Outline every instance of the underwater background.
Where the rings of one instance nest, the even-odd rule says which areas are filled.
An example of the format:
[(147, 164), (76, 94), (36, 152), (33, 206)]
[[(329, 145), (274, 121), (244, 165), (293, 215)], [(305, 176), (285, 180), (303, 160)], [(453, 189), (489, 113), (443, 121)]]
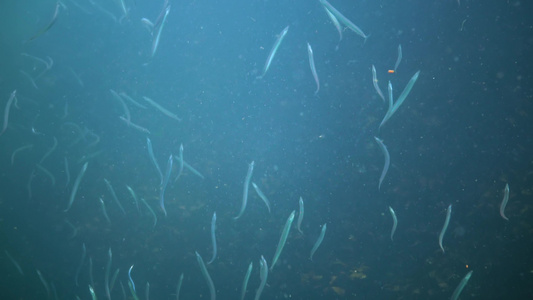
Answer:
[[(533, 3), (529, 1), (428, 0), (198, 1), (96, 0), (26, 1), (4, 0), (0, 6), (0, 113), (2, 129), (0, 142), (0, 299), (215, 299), (208, 285), (211, 278), (217, 299), (240, 299), (248, 264), (253, 263), (244, 299), (487, 299), (533, 299), (533, 119), (533, 61)], [(509, 185), (508, 203), (503, 189)], [(252, 183), (265, 195), (263, 200)], [(279, 259), (272, 263), (279, 248)], [(389, 100), (389, 81), (393, 97)]]

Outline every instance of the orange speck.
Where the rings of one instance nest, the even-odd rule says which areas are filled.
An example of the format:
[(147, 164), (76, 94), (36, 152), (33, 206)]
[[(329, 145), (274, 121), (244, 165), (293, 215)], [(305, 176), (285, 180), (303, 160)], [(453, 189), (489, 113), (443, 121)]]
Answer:
[(469, 267), (468, 263), (466, 266), (467, 270)]
[(393, 74), (391, 73), (395, 73), (395, 70), (388, 70), (388, 73)]

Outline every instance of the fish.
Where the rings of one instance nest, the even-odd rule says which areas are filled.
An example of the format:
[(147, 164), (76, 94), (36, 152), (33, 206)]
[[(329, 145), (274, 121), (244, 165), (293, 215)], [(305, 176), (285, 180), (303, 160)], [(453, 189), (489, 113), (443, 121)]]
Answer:
[(150, 131), (147, 129), (139, 125), (132, 122), (123, 116), (119, 116), (120, 119), (125, 122), (128, 127), (131, 127), (141, 132), (148, 134), (150, 134)]
[(469, 271), (461, 281), (454, 291), (450, 299), (453, 300), (457, 300), (462, 291), (468, 282), (473, 272), (472, 270), (470, 271)]
[(128, 271), (128, 276), (129, 282), (133, 289), (134, 292), (135, 290), (135, 285), (133, 280), (131, 276), (131, 272), (134, 266), (135, 265), (131, 265), (131, 266)]
[(254, 182), (252, 182), (252, 186), (253, 186), (256, 192), (265, 204), (267, 207), (269, 214), (271, 211), (270, 203), (268, 199), (260, 189)]
[(163, 175), (161, 170), (158, 164), (154, 155), (152, 144), (150, 139), (147, 136), (147, 147), (149, 155), (149, 156), (157, 171), (160, 178), (160, 184), (164, 183), (163, 182)]
[(327, 226), (326, 222), (322, 227), (321, 232), (311, 251), (309, 260), (310, 259), (312, 261), (314, 253), (315, 253), (318, 248), (321, 244), (324, 238), (327, 227)]
[(199, 253), (195, 252), (198, 264), (205, 279), (208, 285), (210, 292), (210, 298), (211, 300), (215, 300), (216, 298), (216, 292), (214, 284), (207, 270), (203, 260)]
[(174, 181), (175, 183), (181, 175), (183, 171), (184, 165), (183, 153), (184, 149), (183, 144), (180, 144), (179, 153), (178, 159), (179, 163), (178, 173)]
[(164, 26), (165, 22), (170, 10), (170, 5), (169, 5), (165, 8), (165, 12), (162, 20), (158, 28), (157, 29), (157, 33), (154, 39), (153, 40), (151, 51), (151, 57), (155, 57), (154, 56), (157, 50), (159, 43), (162, 30)]
[(439, 235), (439, 245), (443, 253), (445, 252), (445, 251), (442, 244), (444, 235), (446, 231), (449, 224), (450, 219), (452, 210), (452, 205), (450, 204), (447, 209), (447, 212), (445, 221), (442, 229)]
[(508, 183), (505, 187), (504, 190), (504, 196), (500, 206), (500, 213), (501, 217), (508, 221), (509, 220), (505, 215), (504, 211), (506, 207), (507, 203), (509, 199), (509, 192), (510, 192)]
[(244, 182), (243, 191), (243, 195), (241, 208), (238, 215), (232, 219), (236, 220), (240, 218), (244, 212), (245, 208), (246, 208), (248, 195), (249, 185), (252, 175), (254, 167), (254, 161), (253, 161), (249, 164), (247, 174)]
[(395, 212), (392, 207), (389, 206), (389, 210), (393, 220), (393, 224), (390, 236), (392, 242), (393, 238), (393, 237), (397, 227), (397, 218)]
[(141, 197), (141, 201), (147, 208), (152, 215), (154, 219), (153, 227), (155, 227), (157, 223), (157, 216), (153, 210), (146, 201), (142, 198)]
[(13, 102), (16, 97), (16, 90), (14, 90), (11, 94), (6, 104), (4, 114), (4, 118), (2, 131), (0, 132), (0, 136), (3, 135), (6, 130), (7, 130), (9, 117), (10, 109), (11, 106)]
[(392, 115), (395, 113), (405, 100), (419, 77), (420, 71), (417, 71), (411, 78), (410, 80), (396, 101), (396, 102), (393, 103), (392, 89), (392, 85), (389, 81), (389, 107), (385, 116), (379, 126), (380, 129)]
[(384, 145), (383, 140), (379, 139), (378, 137), (374, 137), (376, 142), (377, 142), (384, 156), (385, 161), (384, 162), (384, 166), (379, 180), (378, 189), (379, 190), (386, 175), (388, 171), (390, 164), (390, 155), (385, 144)]
[(299, 232), (303, 234), (303, 232), (301, 229), (301, 224), (303, 220), (304, 214), (304, 203), (302, 197), (300, 197), (299, 200), (299, 213), (297, 223), (297, 229)]
[(398, 66), (399, 66), (402, 59), (402, 49), (401, 44), (399, 44), (398, 49), (398, 54), (396, 62), (393, 70), (394, 70), (395, 73), (398, 68)]
[(45, 33), (56, 23), (57, 19), (59, 13), (60, 1), (57, 1), (54, 13), (48, 25), (43, 28), (34, 35), (28, 39), (28, 42), (33, 40), (37, 38)]
[(105, 218), (108, 223), (112, 223), (110, 221), (110, 219), (107, 213), (105, 204), (102, 198), (99, 198), (100, 204), (101, 202), (102, 212)]
[(343, 30), (339, 22), (335, 16), (324, 6), (324, 8), (328, 16), (331, 20), (337, 30), (339, 34), (339, 42), (342, 40), (343, 36), (342, 32)]
[(184, 275), (185, 274), (181, 273), (177, 286), (176, 291), (176, 300), (179, 300), (179, 297), (182, 284), (184, 276)]
[(64, 212), (68, 212), (70, 209), (74, 201), (80, 183), (85, 173), (88, 166), (88, 162), (85, 162), (80, 171), (74, 183), (69, 200), (69, 202), (66, 209), (65, 208)]
[(266, 284), (268, 276), (268, 266), (266, 261), (264, 257), (262, 256), (261, 255), (260, 264), (260, 281), (261, 279), (260, 285), (256, 292), (256, 294), (254, 300), (259, 300), (263, 290)]
[(249, 279), (250, 278), (253, 267), (253, 262), (250, 262), (246, 273), (244, 279), (241, 291), (241, 300), (245, 300), (244, 299), (246, 292)]
[[(19, 264), (10, 254), (7, 250), (4, 250), (4, 251), (6, 255), (15, 267), (19, 273), (20, 275), (24, 276), (22, 269)], [(76, 277), (76, 284), (77, 282), (77, 275)], [(76, 272), (79, 273), (79, 272), (80, 271)]]
[(381, 99), (382, 97), (383, 102), (385, 102), (385, 98), (378, 84), (377, 76), (375, 67), (376, 66), (372, 65), (373, 84), (373, 85), (376, 91), (380, 97)]
[(211, 226), (211, 235), (213, 250), (213, 254), (211, 260), (207, 262), (207, 264), (211, 264), (215, 259), (217, 255), (217, 246), (215, 233), (216, 227), (216, 212), (214, 212), (212, 217)]
[(330, 4), (327, 0), (320, 0), (320, 3), (326, 8), (342, 23), (351, 30), (362, 37), (366, 40), (370, 35), (366, 35), (362, 30), (351, 21), (347, 18)]
[(314, 94), (317, 95), (318, 91), (319, 93), (320, 85), (319, 80), (315, 65), (313, 51), (311, 45), (308, 43), (307, 42), (308, 55), (310, 67), (316, 84), (317, 88)]
[(289, 28), (289, 26), (288, 26), (283, 29), (283, 30), (278, 36), (278, 37), (273, 46), (268, 56), (264, 66), (262, 75), (258, 76), (258, 79), (262, 79), (265, 75), (270, 67), (270, 66), (277, 51), (283, 40), (288, 32)]
[(130, 186), (126, 185), (126, 187), (129, 192), (134, 200), (136, 207), (138, 211), (139, 213), (140, 211), (138, 203), (138, 199), (136, 194), (132, 188)]
[(171, 154), (168, 159), (167, 164), (167, 165), (163, 182), (160, 187), (160, 206), (166, 217), (167, 213), (165, 208), (164, 199), (164, 195), (170, 176), (172, 170), (173, 162), (173, 155)]
[(108, 262), (106, 266), (105, 281), (105, 292), (108, 300), (111, 300), (110, 291), (110, 287), (109, 280), (110, 272), (112, 261), (112, 253), (111, 248), (109, 248), (108, 253)]
[(160, 105), (153, 100), (147, 97), (143, 96), (143, 99), (146, 101), (161, 112), (165, 115), (180, 122), (183, 120), (176, 115)]
[(291, 226), (294, 219), (295, 213), (294, 209), (288, 218), (286, 222), (276, 250), (276, 251), (270, 268), (271, 272), (276, 263), (283, 249), (290, 231)]
[(126, 213), (124, 209), (117, 197), (113, 187), (109, 181), (108, 180), (104, 178), (104, 181), (108, 189), (112, 196), (112, 197), (116, 203), (119, 207), (123, 214), (127, 214)]

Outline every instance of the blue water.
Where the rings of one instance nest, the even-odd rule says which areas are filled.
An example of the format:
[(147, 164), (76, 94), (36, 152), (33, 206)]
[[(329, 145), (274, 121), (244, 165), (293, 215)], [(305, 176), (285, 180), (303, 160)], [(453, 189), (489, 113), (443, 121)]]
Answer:
[[(178, 279), (184, 273), (180, 299), (210, 299), (209, 290), (196, 259), (195, 250), (208, 262), (212, 256), (210, 216), (217, 212), (216, 236), (219, 255), (206, 267), (215, 285), (217, 299), (238, 299), (248, 263), (254, 264), (245, 299), (253, 299), (260, 283), (259, 261), (262, 254), (270, 266), (285, 222), (294, 209), (297, 214), (281, 256), (269, 276), (261, 299), (448, 299), (465, 274), (474, 271), (459, 299), (532, 299), (533, 290), (532, 166), (532, 63), (528, 55), (533, 49), (531, 3), (525, 1), (425, 0), (401, 1), (331, 1), (332, 5), (370, 36), (366, 41), (345, 27), (342, 41), (319, 1), (173, 1), (154, 56), (150, 53), (157, 30), (146, 30), (140, 19), (144, 17), (155, 23), (165, 1), (124, 0), (128, 12), (125, 17), (119, 1), (63, 0), (54, 25), (42, 35), (28, 41), (51, 22), (56, 1), (7, 1), (0, 3), (0, 107), (2, 123), (10, 94), (16, 89), (16, 100), (9, 109), (8, 127), (0, 137), (0, 299), (90, 299), (89, 285), (93, 286), (98, 299), (106, 299), (105, 276), (109, 248), (113, 254), (110, 276), (119, 268), (111, 299), (134, 299), (127, 286), (130, 265), (139, 299), (146, 299), (146, 286), (149, 281), (150, 299), (175, 299)], [(159, 205), (160, 179), (146, 148), (146, 137), (152, 141), (155, 158), (164, 174), (169, 154), (178, 155), (180, 144), (184, 145), (184, 160), (202, 174), (203, 178), (186, 169), (176, 182), (180, 162), (176, 157), (165, 195), (166, 218)], [(379, 87), (387, 97), (387, 82), (392, 82), (395, 101), (413, 74), (422, 71), (406, 101), (381, 129), (377, 129), (388, 108), (372, 85), (371, 65), (376, 67)], [(250, 185), (247, 208), (241, 218), (234, 220), (240, 209), (248, 164), (255, 161), (252, 179), (272, 202), (271, 214)], [(148, 135), (119, 119), (127, 115), (110, 90), (125, 93), (147, 108), (139, 108), (124, 98), (133, 123), (151, 131)], [(290, 28), (263, 79), (258, 79), (277, 36), (286, 26)], [(382, 138), (391, 156), (391, 165), (379, 191), (378, 184), (385, 158), (373, 137)], [(65, 212), (77, 175), (85, 162), (89, 162), (70, 210)], [(319, 94), (309, 67), (307, 42), (312, 46), (320, 85)], [(437, 241), (450, 203), (454, 207), (441, 250)], [(510, 187), (510, 199), (505, 211), (508, 222), (498, 214), (506, 182)], [(137, 207), (125, 186), (130, 186), (155, 212), (158, 224), (144, 204)], [(328, 224), (324, 240), (310, 261), (308, 257), (324, 223)], [(304, 199), (303, 235), (296, 230), (299, 197)], [(183, 120), (176, 121), (142, 99), (147, 96)], [(399, 224), (393, 241), (389, 240), (392, 221), (388, 207), (395, 209)], [(396, 61), (398, 44), (402, 44), (403, 58), (397, 72), (389, 73)], [(125, 211), (124, 215), (103, 181), (108, 179)], [(83, 243), (87, 252), (76, 286), (75, 276), (81, 260)], [(111, 222), (105, 220), (99, 199), (103, 199)], [(40, 270), (49, 292), (36, 273)], [(94, 264), (90, 280), (89, 256)], [(8, 255), (21, 266), (22, 275)], [(58, 146), (43, 159), (55, 142)]]

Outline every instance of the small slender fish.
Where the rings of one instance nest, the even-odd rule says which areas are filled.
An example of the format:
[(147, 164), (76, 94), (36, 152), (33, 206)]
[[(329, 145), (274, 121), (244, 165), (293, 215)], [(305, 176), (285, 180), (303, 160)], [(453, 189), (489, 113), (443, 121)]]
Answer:
[(24, 274), (20, 266), (17, 261), (16, 262), (12, 256), (11, 256), (7, 250), (5, 250), (5, 253), (6, 255), (16, 268), (19, 273), (23, 276), (24, 276)]
[(128, 272), (128, 277), (130, 285), (131, 287), (132, 285), (133, 291), (135, 291), (135, 285), (133, 280), (131, 276), (131, 272), (134, 266), (133, 264), (129, 269)]
[(315, 253), (318, 248), (321, 244), (324, 238), (327, 227), (327, 226), (326, 222), (322, 227), (321, 232), (311, 251), (309, 260), (310, 259), (312, 261), (314, 253)]
[(378, 189), (379, 190), (384, 179), (388, 171), (390, 164), (390, 155), (385, 144), (384, 145), (383, 140), (379, 139), (378, 137), (374, 137), (376, 142), (377, 142), (384, 156), (385, 161), (384, 162), (384, 166), (379, 180)]
[(147, 282), (145, 290), (145, 299), (148, 300), (149, 300), (149, 294), (150, 286), (149, 282)]
[(52, 185), (55, 186), (56, 179), (55, 178), (53, 174), (41, 165), (39, 164), (37, 164), (36, 167), (36, 169), (38, 169), (50, 178)]
[(120, 0), (119, 3), (120, 1), (120, 6), (122, 11), (123, 11), (124, 16), (122, 17), (127, 17), (128, 13), (128, 9), (126, 7), (124, 0)]
[(11, 165), (15, 164), (14, 163), (15, 158), (16, 154), (17, 154), (21, 151), (28, 149), (32, 149), (33, 148), (33, 144), (29, 144), (18, 148), (14, 150), (11, 156)]
[(179, 300), (179, 297), (182, 284), (184, 276), (184, 275), (185, 274), (181, 273), (177, 286), (176, 291), (176, 300)]
[(378, 81), (375, 67), (376, 66), (372, 65), (372, 71), (373, 81), (373, 85), (376, 91), (381, 98), (382, 98), (383, 102), (385, 102), (385, 98), (378, 84)]
[(205, 279), (208, 285), (210, 292), (210, 298), (211, 300), (215, 300), (216, 298), (216, 292), (214, 284), (207, 270), (203, 260), (199, 253), (195, 252), (198, 264)]
[(54, 135), (53, 140), (53, 144), (51, 148), (46, 152), (38, 163), (38, 164), (42, 164), (46, 159), (47, 158), (54, 152), (57, 147), (58, 143), (57, 139)]
[[(119, 283), (120, 285), (123, 298), (124, 299), (126, 299), (127, 298), (125, 289), (124, 288), (124, 284), (123, 286), (122, 281), (119, 281)], [(80, 300), (82, 299), (77, 299)]]
[(245, 300), (244, 299), (246, 292), (249, 279), (250, 278), (253, 267), (253, 262), (250, 262), (246, 273), (244, 278), (242, 287), (241, 292), (241, 300)]
[(171, 153), (168, 159), (165, 175), (163, 182), (160, 187), (160, 206), (163, 211), (165, 216), (167, 216), (167, 214), (164, 203), (164, 195), (166, 188), (168, 184), (172, 169), (173, 163), (173, 156)]
[(160, 178), (160, 184), (164, 183), (163, 182), (163, 174), (158, 164), (153, 151), (151, 140), (147, 137), (147, 147), (149, 155), (150, 158), (157, 171)]
[(149, 103), (151, 105), (157, 109), (165, 115), (171, 118), (181, 122), (183, 120), (180, 118), (176, 116), (178, 115), (176, 115), (160, 105), (153, 100), (147, 97), (143, 96), (143, 99)]
[(395, 212), (392, 207), (389, 206), (389, 209), (391, 216), (393, 220), (393, 224), (390, 236), (392, 242), (393, 238), (393, 237), (397, 227), (397, 218)]
[(33, 40), (45, 33), (54, 25), (57, 20), (58, 14), (59, 12), (60, 2), (59, 0), (56, 4), (55, 10), (51, 20), (48, 24), (48, 25), (43, 28), (38, 32), (34, 35), (28, 39), (28, 42)]
[(11, 94), (6, 104), (4, 114), (4, 119), (2, 131), (0, 132), (0, 136), (5, 132), (8, 126), (8, 122), (9, 118), (10, 108), (13, 102), (16, 97), (16, 90), (14, 90)]
[(508, 221), (508, 219), (505, 215), (504, 211), (506, 207), (507, 203), (509, 199), (509, 192), (510, 192), (508, 183), (505, 187), (504, 190), (504, 196), (500, 206), (500, 213), (501, 217)]
[(37, 269), (36, 271), (40, 280), (43, 285), (45, 289), (47, 294), (47, 298), (50, 298), (50, 290), (49, 286), (47, 282), (44, 278), (40, 271)]
[(462, 291), (468, 282), (473, 272), (472, 270), (470, 271), (469, 271), (461, 281), (454, 291), (450, 299), (453, 300), (457, 300), (459, 297)]
[(262, 256), (261, 255), (260, 264), (260, 281), (261, 279), (260, 285), (256, 292), (256, 294), (254, 300), (259, 300), (263, 290), (266, 285), (267, 280), (268, 276), (268, 269), (269, 271), (268, 265), (264, 257)]
[(131, 97), (124, 92), (120, 92), (119, 95), (123, 98), (127, 100), (131, 103), (140, 108), (144, 109), (148, 108), (147, 107), (141, 104), (136, 101)]
[(199, 172), (195, 169), (189, 164), (185, 161), (183, 161), (184, 165), (185, 169), (186, 168), (194, 174), (201, 178), (202, 179), (204, 179), (204, 176)]
[(291, 226), (294, 219), (295, 213), (295, 211), (293, 210), (287, 220), (283, 230), (273, 259), (272, 264), (270, 267), (271, 272), (276, 263), (283, 249), (290, 231)]
[(145, 28), (149, 31), (152, 36), (153, 34), (154, 24), (148, 19), (146, 18), (142, 18), (141, 21)]
[(105, 218), (108, 223), (111, 223), (110, 219), (107, 213), (105, 204), (102, 198), (100, 196), (99, 200), (101, 205), (102, 211), (103, 214)]
[(419, 77), (420, 71), (417, 71), (412, 77), (394, 104), (391, 114), (391, 116), (393, 115), (402, 104), (405, 100)]
[(452, 210), (452, 205), (450, 204), (447, 209), (447, 212), (445, 221), (442, 229), (439, 235), (439, 245), (443, 253), (445, 252), (445, 251), (442, 244), (443, 238), (449, 224), (450, 219)]
[(264, 66), (262, 75), (258, 77), (260, 79), (264, 77), (269, 68), (278, 49), (289, 30), (289, 26), (288, 26), (283, 29), (283, 30), (278, 36), (268, 56)]
[(91, 295), (91, 299), (93, 300), (97, 300), (97, 297), (95, 293), (94, 289), (90, 284), (89, 286), (89, 291)]
[(111, 276), (110, 291), (112, 292), (117, 278), (120, 271), (120, 270), (118, 267), (113, 274), (112, 278)]
[(303, 234), (303, 232), (301, 229), (301, 224), (303, 220), (304, 214), (304, 204), (303, 199), (301, 196), (299, 199), (299, 213), (297, 223), (297, 230), (301, 233)]
[(398, 49), (398, 54), (396, 62), (393, 70), (394, 70), (395, 73), (398, 68), (398, 66), (399, 66), (402, 59), (402, 49), (401, 44), (399, 44)]
[(216, 227), (216, 212), (214, 212), (212, 217), (211, 224), (211, 235), (213, 250), (213, 254), (211, 260), (207, 262), (207, 264), (211, 264), (216, 258), (217, 254), (217, 246), (215, 233)]
[(384, 118), (380, 124), (379, 128), (381, 128), (386, 122), (398, 109), (405, 100), (416, 82), (418, 78), (420, 71), (417, 71), (412, 77), (402, 92), (397, 100), (393, 104), (392, 93), (392, 86), (390, 82), (389, 83), (389, 108)]
[(85, 162), (85, 163), (82, 167), (74, 183), (71, 193), (68, 205), (64, 212), (68, 212), (70, 209), (74, 201), (79, 185), (85, 173), (88, 166), (88, 162)]
[(92, 257), (89, 257), (89, 277), (91, 285), (92, 286), (94, 286), (93, 271), (93, 264)]
[(177, 181), (178, 179), (182, 174), (184, 166), (183, 152), (184, 150), (183, 144), (180, 144), (179, 153), (178, 159), (179, 163), (178, 173), (174, 181)]
[(343, 37), (342, 32), (343, 30), (339, 22), (335, 16), (324, 6), (324, 8), (328, 16), (331, 20), (337, 30), (339, 34), (339, 42), (341, 41)]
[(137, 196), (134, 191), (130, 186), (126, 185), (127, 188), (129, 192), (134, 200), (136, 207), (138, 211), (139, 213), (140, 211), (138, 203), (138, 199)]
[(253, 161), (249, 164), (247, 174), (244, 183), (243, 192), (243, 196), (241, 208), (239, 214), (233, 219), (235, 220), (239, 219), (242, 215), (243, 214), (247, 204), (248, 193), (250, 181), (251, 179), (254, 167), (254, 161)]
[(123, 207), (117, 197), (113, 187), (110, 182), (106, 179), (104, 177), (104, 181), (108, 189), (112, 196), (112, 197), (123, 213), (123, 214), (127, 214), (126, 213)]
[(112, 89), (110, 89), (110, 91), (113, 97), (114, 98), (120, 103), (122, 107), (124, 112), (125, 118), (127, 121), (131, 121), (131, 116), (130, 111), (124, 100), (122, 98), (117, 92)]
[(108, 253), (108, 262), (106, 267), (105, 280), (105, 292), (108, 300), (111, 300), (110, 290), (110, 286), (109, 282), (110, 272), (112, 261), (112, 253), (111, 248), (109, 248)]
[(269, 214), (271, 211), (270, 203), (268, 199), (260, 189), (253, 181), (252, 184), (252, 185), (254, 188), (259, 197), (260, 197), (267, 207)]
[(383, 119), (380, 124), (378, 129), (380, 129), (390, 117), (392, 113), (392, 109), (394, 105), (393, 102), (393, 88), (391, 83), (389, 80), (388, 85), (388, 108), (386, 113)]
[(30, 75), (26, 72), (22, 70), (19, 70), (20, 73), (29, 80), (32, 85), (35, 89), (39, 89), (31, 75)]
[(163, 17), (162, 21), (158, 28), (157, 33), (153, 41), (152, 46), (151, 53), (151, 57), (155, 57), (154, 56), (157, 50), (159, 44), (161, 33), (165, 23), (167, 17), (170, 11), (170, 5), (168, 5), (165, 9), (165, 13)]
[(132, 122), (126, 118), (122, 116), (119, 116), (120, 119), (125, 122), (128, 126), (133, 128), (139, 131), (144, 133), (149, 134), (151, 133), (148, 129), (141, 126)]
[(154, 220), (153, 227), (155, 227), (157, 223), (157, 216), (153, 210), (143, 198), (141, 198), (141, 202), (145, 205), (152, 215)]
[(319, 79), (317, 73), (315, 65), (313, 51), (311, 45), (308, 43), (307, 42), (308, 55), (310, 67), (313, 76), (316, 84), (317, 88), (314, 94), (316, 95), (319, 91), (320, 87)]
[(82, 254), (80, 263), (76, 271), (75, 276), (75, 282), (76, 286), (79, 286), (78, 282), (79, 274), (80, 273), (84, 263), (86, 255), (86, 247), (84, 243), (82, 245)]
[(342, 14), (336, 9), (326, 0), (320, 0), (320, 3), (326, 8), (342, 23), (351, 30), (362, 37), (366, 40), (369, 36), (370, 35), (367, 35), (357, 26)]

